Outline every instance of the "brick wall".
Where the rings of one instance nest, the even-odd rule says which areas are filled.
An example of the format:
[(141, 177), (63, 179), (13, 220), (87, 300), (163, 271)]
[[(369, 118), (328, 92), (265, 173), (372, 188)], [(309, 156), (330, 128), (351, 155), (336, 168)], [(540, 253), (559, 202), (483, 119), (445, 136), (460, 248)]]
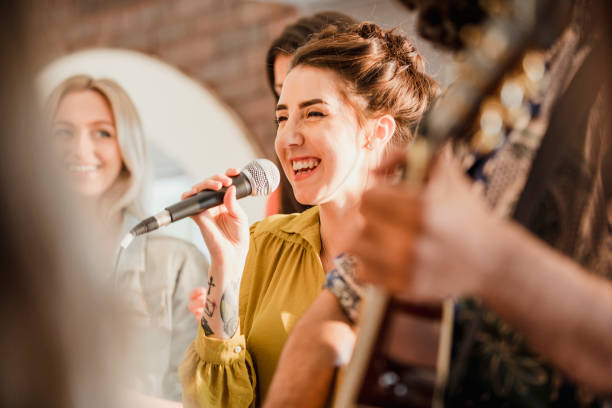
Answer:
[(250, 131), (256, 145), (269, 157), (274, 156), (272, 142), (274, 136), (273, 113), (274, 101), (266, 81), (264, 62), (268, 46), (287, 24), (292, 22), (298, 15), (293, 7), (267, 3), (236, 0), (49, 0), (46, 7), (39, 7), (34, 18), (42, 43), (42, 61), (48, 61), (66, 54), (92, 47), (107, 47), (128, 49), (152, 55), (180, 69), (188, 75), (204, 84), (239, 115)]

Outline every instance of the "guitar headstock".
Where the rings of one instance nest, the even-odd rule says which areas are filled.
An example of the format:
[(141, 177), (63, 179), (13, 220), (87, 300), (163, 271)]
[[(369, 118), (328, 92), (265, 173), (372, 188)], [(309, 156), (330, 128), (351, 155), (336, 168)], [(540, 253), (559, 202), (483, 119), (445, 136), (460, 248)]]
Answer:
[(482, 26), (465, 26), (461, 33), (467, 47), (458, 57), (458, 77), (428, 110), (419, 126), (417, 139), (408, 152), (407, 183), (419, 183), (427, 172), (424, 166), (435, 152), (448, 140), (453, 140), (461, 155), (470, 152), (486, 154), (502, 144), (510, 129), (521, 129), (527, 126), (531, 117), (528, 101), (547, 87), (546, 55), (539, 50), (551, 43), (569, 20), (570, 0), (557, 1), (545, 0), (515, 0), (506, 2), (490, 0), (482, 3), (489, 8), (490, 19)]

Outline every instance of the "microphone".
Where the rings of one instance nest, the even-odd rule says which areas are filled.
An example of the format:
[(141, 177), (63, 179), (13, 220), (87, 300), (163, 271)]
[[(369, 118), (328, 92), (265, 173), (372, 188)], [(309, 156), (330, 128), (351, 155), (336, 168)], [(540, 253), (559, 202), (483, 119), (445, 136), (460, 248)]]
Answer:
[[(150, 232), (174, 222), (216, 206), (222, 204), (227, 187), (217, 190), (205, 190), (165, 208), (165, 209), (157, 214), (142, 221), (130, 230), (122, 240), (120, 244), (121, 248), (126, 248), (136, 236)], [(255, 159), (248, 163), (242, 170), (238, 176), (232, 177), (232, 183), (236, 188), (236, 195), (238, 199), (248, 196), (257, 196), (268, 195), (276, 189), (280, 180), (279, 170), (274, 163), (266, 159)]]

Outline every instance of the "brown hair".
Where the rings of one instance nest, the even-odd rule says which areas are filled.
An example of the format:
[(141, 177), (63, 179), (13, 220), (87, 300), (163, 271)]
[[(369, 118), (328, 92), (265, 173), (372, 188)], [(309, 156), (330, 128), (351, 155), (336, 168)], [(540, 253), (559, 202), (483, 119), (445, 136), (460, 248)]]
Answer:
[(279, 55), (285, 55), (290, 56), (300, 47), (310, 40), (313, 34), (319, 33), (322, 30), (331, 25), (338, 27), (347, 27), (357, 23), (357, 21), (347, 15), (337, 12), (329, 11), (325, 11), (301, 18), (294, 23), (286, 27), (270, 46), (266, 56), (266, 66), (268, 82), (271, 89), (277, 101), (279, 97), (275, 89), (274, 62)]
[[(354, 19), (342, 13), (330, 11), (325, 11), (301, 18), (294, 23), (286, 27), (280, 35), (273, 41), (268, 50), (266, 57), (266, 67), (268, 82), (277, 102), (279, 97), (275, 87), (274, 62), (279, 55), (291, 56), (300, 47), (309, 41), (312, 36), (331, 25), (341, 28), (348, 27), (358, 22)], [(280, 190), (280, 213), (287, 214), (304, 211), (312, 206), (300, 204), (295, 198), (292, 187), (285, 174), (281, 171)]]
[(349, 98), (356, 96), (362, 99), (366, 118), (385, 113), (393, 116), (396, 122), (396, 130), (390, 145), (402, 145), (410, 142), (414, 136), (414, 129), (425, 111), (440, 89), (437, 82), (425, 73), (423, 59), (417, 52), (414, 46), (408, 39), (392, 30), (384, 30), (372, 23), (365, 22), (339, 32), (335, 27), (330, 27), (316, 36), (308, 43), (297, 51), (292, 60), (291, 67), (306, 65), (334, 71), (346, 82), (350, 91)]

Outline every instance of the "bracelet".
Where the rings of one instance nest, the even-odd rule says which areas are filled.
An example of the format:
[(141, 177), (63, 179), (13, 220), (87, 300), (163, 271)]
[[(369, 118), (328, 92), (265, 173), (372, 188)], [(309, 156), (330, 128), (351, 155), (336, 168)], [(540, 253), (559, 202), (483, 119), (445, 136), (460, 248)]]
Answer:
[(355, 258), (347, 254), (341, 254), (334, 259), (335, 268), (331, 271), (328, 274), (323, 288), (331, 291), (337, 298), (342, 310), (352, 324), (356, 323), (359, 317), (359, 307), (363, 293), (363, 289), (355, 279), (354, 275), (357, 265)]

